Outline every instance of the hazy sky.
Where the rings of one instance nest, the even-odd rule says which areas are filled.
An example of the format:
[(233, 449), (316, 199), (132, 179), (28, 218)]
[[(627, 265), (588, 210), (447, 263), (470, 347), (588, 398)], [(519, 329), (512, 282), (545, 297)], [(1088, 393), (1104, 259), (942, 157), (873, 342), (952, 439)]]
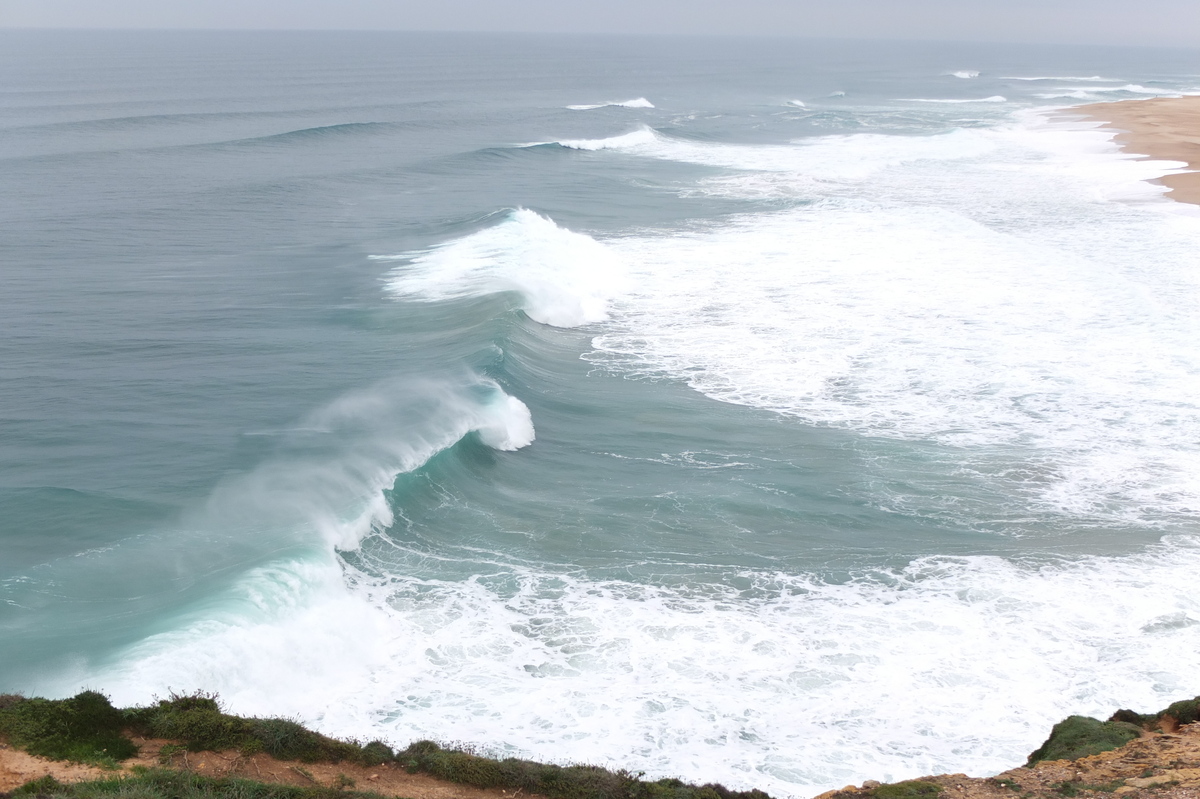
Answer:
[(787, 36), (897, 38), (1178, 45), (1200, 47), (1200, 0), (419, 0), (15, 0), (0, 0), (0, 27), (203, 28), (459, 30), (551, 32), (694, 33), (770, 34)]

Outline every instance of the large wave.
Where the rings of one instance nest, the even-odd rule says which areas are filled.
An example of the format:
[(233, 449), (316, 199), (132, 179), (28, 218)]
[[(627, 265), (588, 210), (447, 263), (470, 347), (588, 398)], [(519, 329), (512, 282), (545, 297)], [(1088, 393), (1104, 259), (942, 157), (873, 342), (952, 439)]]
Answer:
[(590, 237), (561, 228), (531, 210), (517, 209), (497, 225), (425, 251), (378, 258), (404, 262), (391, 271), (386, 288), (395, 296), (437, 301), (480, 294), (514, 291), (520, 295), (524, 311), (537, 322), (560, 327), (571, 327), (607, 320), (609, 300), (627, 287), (622, 263), (610, 250)]

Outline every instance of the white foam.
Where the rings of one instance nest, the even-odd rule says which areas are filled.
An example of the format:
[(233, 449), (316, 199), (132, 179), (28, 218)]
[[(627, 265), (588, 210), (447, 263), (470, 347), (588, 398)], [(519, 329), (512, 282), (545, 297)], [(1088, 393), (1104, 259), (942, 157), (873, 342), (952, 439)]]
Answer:
[(921, 137), (901, 137), (877, 134), (859, 134), (802, 139), (788, 145), (745, 145), (695, 141), (666, 136), (650, 128), (644, 127), (627, 134), (596, 140), (569, 140), (556, 143), (567, 148), (592, 151), (615, 150), (638, 156), (746, 170), (788, 172), (819, 180), (860, 179), (895, 164), (928, 159), (943, 160), (977, 156), (991, 149), (995, 144), (973, 131), (957, 130), (941, 135)]
[(400, 745), (422, 738), (465, 740), (499, 753), (562, 762), (586, 762), (766, 790), (776, 796), (805, 795), (869, 778), (895, 780), (951, 770), (983, 776), (1020, 763), (1044, 738), (1050, 725), (1072, 712), (1104, 716), (1120, 705), (1149, 710), (1200, 691), (1191, 663), (1200, 644), (1200, 602), (1192, 588), (1200, 557), (1200, 540), (1182, 538), (1139, 557), (1033, 566), (984, 557), (923, 559), (900, 571), (865, 574), (843, 585), (807, 577), (744, 572), (745, 590), (707, 584), (672, 590), (522, 569), (456, 582), (395, 575), (379, 581), (348, 568), (349, 590), (331, 565), (288, 563), (251, 573), (224, 598), (226, 610), (134, 646), (119, 665), (98, 676), (119, 703), (146, 702), (153, 693), (198, 688), (217, 690), (234, 711), (255, 715), (292, 715), (335, 735), (384, 738)]
[[(985, 157), (892, 159), (858, 190), (851, 178), (815, 183), (805, 175), (754, 175), (707, 181), (706, 191), (734, 196), (828, 197), (824, 204), (743, 218), (705, 231), (614, 240), (635, 278), (635, 291), (614, 304), (614, 328), (596, 339), (597, 360), (640, 373), (673, 375), (710, 396), (879, 436), (932, 440), (959, 447), (1010, 447), (1046, 463), (1052, 477), (1026, 485), (1042, 507), (1154, 523), (1178, 514), (1200, 518), (1200, 446), (1200, 392), (1200, 363), (1192, 343), (1200, 337), (1200, 322), (1191, 311), (1200, 299), (1200, 220), (1187, 205), (1151, 202), (1163, 189), (1140, 181), (1162, 175), (1177, 164), (1137, 161), (1116, 152), (1109, 132), (1018, 128), (973, 133), (994, 144)], [(824, 146), (845, 148), (843, 158), (872, 159), (868, 141), (850, 137)]]
[(1007, 98), (999, 95), (995, 95), (984, 98), (972, 99), (935, 99), (915, 98), (903, 99), (902, 102), (944, 103), (949, 104), (978, 103), (1002, 103), (1007, 102)]
[(656, 107), (649, 100), (644, 97), (640, 97), (635, 99), (623, 101), (614, 101), (595, 104), (573, 105), (565, 106), (570, 110), (591, 110), (608, 107), (616, 107), (638, 109), (651, 109)]
[(807, 108), (806, 104), (802, 101), (793, 99), (794, 100), (789, 100), (786, 104), (793, 107), (802, 108)]
[[(1137, 160), (1118, 152), (1107, 130), (1054, 128), (1029, 117), (1026, 124), (921, 137), (864, 135), (822, 137), (794, 145), (748, 146), (682, 141), (645, 130), (636, 139), (604, 140), (605, 146), (635, 155), (730, 167), (744, 172), (706, 181), (696, 190), (736, 197), (794, 197), (822, 201), (790, 210), (744, 216), (700, 230), (624, 236), (602, 244), (528, 213), (418, 258), (416, 272), (394, 276), (411, 296), (434, 297), (516, 289), (533, 318), (564, 326), (610, 320), (589, 358), (625, 372), (676, 377), (709, 396), (876, 436), (930, 441), (963, 449), (960, 461), (994, 488), (1048, 512), (1145, 525), (1200, 516), (1200, 446), (1200, 385), (1200, 363), (1192, 343), (1200, 337), (1200, 322), (1191, 311), (1200, 301), (1200, 219), (1189, 206), (1156, 201), (1163, 189), (1143, 182), (1183, 165)], [(1009, 480), (986, 474), (997, 447), (1042, 464), (1036, 478)]]
[(1036, 94), (1039, 98), (1048, 99), (1075, 99), (1084, 100), (1095, 99), (1095, 95), (1107, 93), (1118, 93), (1137, 94), (1158, 97), (1177, 97), (1182, 95), (1179, 91), (1170, 89), (1156, 89), (1134, 84), (1128, 84), (1120, 86), (1094, 86), (1081, 89), (1074, 89), (1067, 87)]
[(560, 228), (551, 221), (525, 208), (511, 212), (501, 224), (425, 251), (386, 257), (407, 262), (388, 273), (387, 290), (395, 296), (434, 301), (509, 291), (519, 293), (525, 313), (540, 323), (561, 327), (570, 327), (599, 322), (608, 318), (608, 300), (625, 289), (624, 264), (611, 251), (587, 236)]
[(980, 73), (979, 71), (971, 70), (962, 70), (951, 73), (952, 77), (963, 79), (971, 79), (979, 77)]

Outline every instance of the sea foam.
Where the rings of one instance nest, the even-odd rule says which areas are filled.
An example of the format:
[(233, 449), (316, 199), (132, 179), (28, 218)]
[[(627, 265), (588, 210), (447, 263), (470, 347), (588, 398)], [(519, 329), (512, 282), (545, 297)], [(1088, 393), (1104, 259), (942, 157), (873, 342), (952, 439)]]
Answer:
[(601, 764), (767, 791), (777, 796), (804, 796), (866, 778), (896, 780), (951, 770), (984, 776), (1020, 763), (1059, 718), (1071, 713), (1106, 714), (1119, 705), (1150, 709), (1200, 689), (1188, 665), (1200, 643), (1200, 606), (1191, 588), (1200, 559), (1200, 540), (1180, 538), (1134, 558), (1094, 558), (1040, 566), (984, 557), (922, 559), (901, 570), (866, 573), (847, 583), (830, 583), (811, 576), (756, 573), (730, 575), (741, 587), (705, 585), (671, 589), (525, 569), (460, 581), (418, 579), (398, 574), (377, 580), (348, 567), (349, 589), (336, 568), (293, 562), (253, 571), (227, 594), (223, 611), (144, 641), (99, 677), (118, 702), (142, 702), (167, 688), (216, 690), (237, 713), (296, 716), (331, 734), (380, 737), (398, 744), (451, 734), (500, 755)]

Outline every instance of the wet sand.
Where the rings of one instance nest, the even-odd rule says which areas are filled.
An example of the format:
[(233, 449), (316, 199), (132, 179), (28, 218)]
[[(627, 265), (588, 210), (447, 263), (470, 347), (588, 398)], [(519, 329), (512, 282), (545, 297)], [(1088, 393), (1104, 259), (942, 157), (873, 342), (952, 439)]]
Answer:
[[(1154, 159), (1186, 162), (1190, 170), (1200, 170), (1200, 97), (1164, 98), (1084, 105), (1073, 110), (1120, 131), (1115, 140), (1127, 151), (1144, 155)], [(1163, 176), (1159, 181), (1170, 189), (1166, 196), (1177, 201), (1200, 205), (1200, 171)]]

